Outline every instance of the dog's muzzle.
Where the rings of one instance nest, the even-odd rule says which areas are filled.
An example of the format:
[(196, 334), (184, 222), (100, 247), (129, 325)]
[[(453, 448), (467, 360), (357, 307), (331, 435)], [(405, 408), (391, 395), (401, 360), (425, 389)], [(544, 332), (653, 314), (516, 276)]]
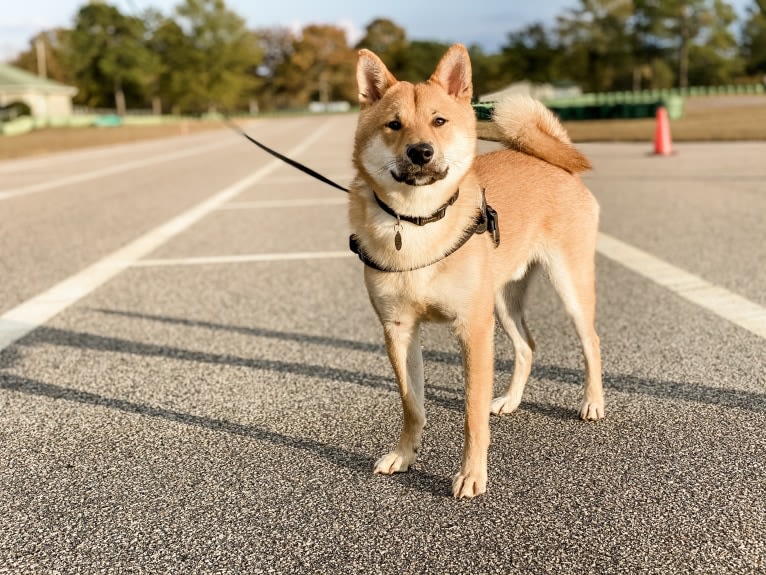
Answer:
[(395, 181), (412, 186), (419, 186), (430, 185), (445, 178), (449, 170), (448, 166), (443, 168), (434, 160), (435, 150), (431, 144), (423, 142), (407, 146), (404, 156), (397, 162), (396, 169), (390, 172)]

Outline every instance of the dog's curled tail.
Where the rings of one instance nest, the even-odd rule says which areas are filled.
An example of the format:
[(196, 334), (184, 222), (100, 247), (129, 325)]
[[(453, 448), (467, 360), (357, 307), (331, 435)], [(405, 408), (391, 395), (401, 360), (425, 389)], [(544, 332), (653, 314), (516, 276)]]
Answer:
[(591, 165), (587, 158), (573, 146), (565, 130), (554, 114), (539, 101), (525, 95), (511, 95), (503, 98), (494, 108), (493, 120), (501, 132), (501, 141), (508, 147), (539, 158), (572, 173), (582, 172), (590, 169)]

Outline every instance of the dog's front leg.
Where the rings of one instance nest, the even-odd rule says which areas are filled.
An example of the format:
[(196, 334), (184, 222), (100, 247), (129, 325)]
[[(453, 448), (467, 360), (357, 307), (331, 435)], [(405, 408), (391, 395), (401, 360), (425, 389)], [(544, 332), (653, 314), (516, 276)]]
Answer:
[(388, 474), (406, 471), (415, 460), (419, 449), (425, 422), (424, 395), (424, 381), (423, 364), (418, 323), (414, 320), (383, 321), (387, 351), (398, 383), (403, 409), (403, 425), (398, 445), (396, 449), (380, 458), (375, 464), (373, 473)]
[(460, 471), (453, 480), (453, 495), (457, 498), (471, 498), (486, 492), (487, 476), (487, 457), (490, 440), (489, 424), (490, 406), (492, 396), (494, 369), (493, 351), (494, 321), (491, 313), (474, 316), (467, 324), (457, 324), (457, 334), (462, 347), (465, 376), (465, 431), (463, 457)]

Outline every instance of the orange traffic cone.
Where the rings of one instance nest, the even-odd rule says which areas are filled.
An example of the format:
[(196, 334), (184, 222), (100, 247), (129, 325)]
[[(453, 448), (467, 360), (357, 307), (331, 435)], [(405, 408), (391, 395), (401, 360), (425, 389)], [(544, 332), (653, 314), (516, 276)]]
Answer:
[(664, 106), (659, 106), (656, 112), (655, 146), (655, 155), (671, 155), (672, 153), (671, 134), (667, 111)]

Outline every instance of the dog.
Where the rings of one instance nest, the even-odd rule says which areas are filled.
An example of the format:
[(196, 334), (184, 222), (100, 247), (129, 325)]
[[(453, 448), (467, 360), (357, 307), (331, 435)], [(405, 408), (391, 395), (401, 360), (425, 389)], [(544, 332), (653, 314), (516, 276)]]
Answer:
[[(471, 498), (486, 492), (490, 414), (508, 414), (518, 407), (531, 369), (534, 342), (524, 319), (523, 306), (529, 280), (536, 267), (545, 268), (575, 326), (585, 357), (584, 397), (579, 414), (583, 420), (600, 420), (604, 415), (600, 345), (595, 329), (595, 256), (599, 211), (598, 203), (577, 174), (590, 168), (589, 160), (574, 147), (556, 117), (539, 102), (528, 97), (509, 98), (497, 104), (493, 119), (502, 135), (503, 149), (476, 157), (476, 120), (472, 103), (472, 72), (468, 51), (459, 43), (447, 49), (429, 80), (416, 84), (396, 80), (376, 53), (363, 49), (358, 53), (357, 74), (360, 107), (352, 158), (356, 174), (351, 185), (349, 207), (352, 249), (364, 263), (364, 279), (372, 306), (382, 324), (386, 348), (399, 388), (403, 410), (403, 425), (397, 447), (376, 461), (373, 472), (384, 475), (407, 471), (417, 456), (426, 419), (424, 407), (424, 373), (419, 331), (422, 322), (449, 322), (461, 346), (465, 379), (465, 411), (464, 444), (461, 466), (451, 485), (454, 498)], [(514, 345), (515, 360), (512, 378), (504, 393), (493, 400), (495, 315)]]

